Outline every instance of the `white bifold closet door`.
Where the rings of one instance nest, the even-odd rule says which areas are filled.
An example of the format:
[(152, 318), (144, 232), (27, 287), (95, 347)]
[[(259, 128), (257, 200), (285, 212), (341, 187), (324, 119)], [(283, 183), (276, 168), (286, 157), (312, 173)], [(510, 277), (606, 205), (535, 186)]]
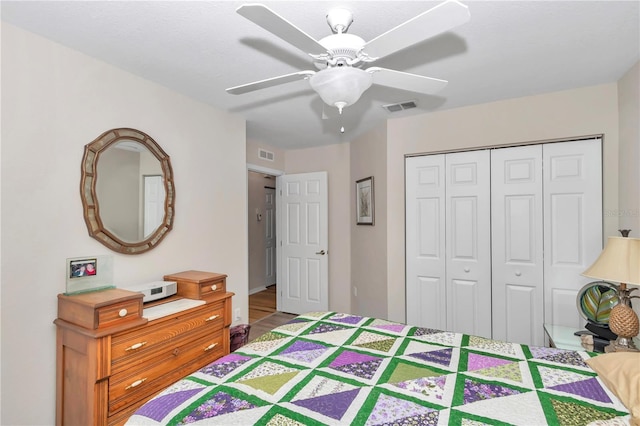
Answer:
[(447, 184), (446, 189), (446, 280), (447, 310), (447, 330), (490, 338), (492, 333), (491, 324), (491, 246), (490, 217), (491, 213), (490, 186), (490, 154), (488, 150), (481, 151), (445, 154)]
[(489, 150), (413, 157), (406, 160), (406, 197), (407, 323), (489, 337), (491, 332), (490, 226), (490, 166)]
[(445, 154), (407, 158), (405, 167), (406, 217), (406, 305), (407, 323), (415, 325), (445, 330), (447, 326), (446, 292), (445, 199)]
[(543, 255), (543, 212), (542, 145), (527, 146), (491, 150), (491, 189), (492, 269), (493, 339), (544, 346), (543, 315), (544, 280)]
[(595, 280), (579, 275), (584, 271), (597, 259), (603, 247), (602, 163), (602, 142), (600, 138), (588, 140), (546, 144), (543, 146), (544, 224), (544, 301), (545, 323), (577, 328), (584, 327), (585, 321), (579, 315), (576, 304), (577, 293), (583, 285)]
[(596, 139), (411, 157), (406, 159), (406, 291), (407, 323), (526, 344), (544, 345), (544, 323), (577, 327), (582, 326), (575, 302), (578, 290), (590, 280), (580, 275), (597, 257), (602, 248), (602, 193), (601, 138)]

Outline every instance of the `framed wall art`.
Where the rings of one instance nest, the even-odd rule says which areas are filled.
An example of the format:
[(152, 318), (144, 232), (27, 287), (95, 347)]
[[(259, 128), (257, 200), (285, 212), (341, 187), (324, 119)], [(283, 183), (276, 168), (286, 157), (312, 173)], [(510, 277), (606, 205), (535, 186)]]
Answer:
[(372, 176), (356, 181), (356, 203), (357, 225), (374, 225), (374, 178)]

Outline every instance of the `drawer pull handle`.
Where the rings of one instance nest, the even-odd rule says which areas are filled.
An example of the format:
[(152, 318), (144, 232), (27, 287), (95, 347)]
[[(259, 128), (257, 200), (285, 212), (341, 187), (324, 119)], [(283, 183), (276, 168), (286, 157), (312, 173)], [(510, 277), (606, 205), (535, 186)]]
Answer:
[(120, 317), (124, 317), (126, 316), (128, 312), (127, 309), (124, 308), (120, 310), (118, 314)]
[(215, 284), (214, 284), (211, 286), (211, 290), (214, 291), (218, 290), (217, 289), (217, 285)]
[(138, 349), (143, 346), (147, 344), (147, 342), (145, 341), (143, 342), (139, 342), (125, 349), (125, 351), (135, 350)]
[(211, 321), (216, 319), (221, 315), (212, 315), (212, 316), (206, 319), (205, 321)]
[(214, 343), (208, 346), (208, 347), (204, 349), (205, 352), (210, 350), (214, 348), (218, 345), (218, 343)]
[(143, 378), (136, 381), (125, 387), (125, 390), (127, 390), (138, 386), (147, 380), (147, 378)]

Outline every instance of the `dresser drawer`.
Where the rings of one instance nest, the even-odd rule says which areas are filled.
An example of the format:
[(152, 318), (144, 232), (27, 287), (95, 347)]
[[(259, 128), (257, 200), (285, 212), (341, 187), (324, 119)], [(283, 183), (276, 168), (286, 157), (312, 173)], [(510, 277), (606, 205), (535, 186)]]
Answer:
[(109, 412), (114, 413), (135, 401), (145, 398), (169, 385), (186, 374), (194, 371), (198, 365), (203, 366), (224, 355), (224, 333), (229, 331), (224, 329), (214, 333), (206, 334), (196, 340), (188, 341), (180, 345), (168, 345), (166, 350), (156, 354), (154, 358), (136, 368), (127, 369), (112, 375), (109, 381)]
[(142, 294), (121, 289), (114, 288), (100, 291), (71, 295), (58, 295), (58, 318), (90, 330), (102, 329), (129, 324), (133, 321), (142, 321)]
[(195, 299), (202, 299), (218, 295), (222, 295), (226, 293), (226, 275), (215, 273), (191, 270), (163, 276), (165, 281), (175, 281), (177, 284), (177, 294), (183, 297)]
[(142, 313), (142, 305), (139, 300), (131, 300), (108, 306), (97, 309), (97, 328), (107, 327), (132, 319), (137, 319), (141, 317)]
[(189, 310), (182, 313), (175, 314), (160, 318), (151, 322), (147, 326), (127, 332), (113, 335), (111, 342), (111, 356), (112, 374), (116, 374), (123, 369), (129, 369), (140, 363), (146, 362), (148, 358), (158, 351), (162, 351), (165, 346), (180, 344), (182, 339), (193, 339), (195, 335), (206, 333), (210, 335), (224, 327), (224, 300)]

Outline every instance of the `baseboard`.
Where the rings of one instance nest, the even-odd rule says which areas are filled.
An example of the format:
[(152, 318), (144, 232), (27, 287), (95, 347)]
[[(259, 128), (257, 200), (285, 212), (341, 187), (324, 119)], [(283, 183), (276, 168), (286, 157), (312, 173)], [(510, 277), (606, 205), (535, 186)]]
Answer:
[(261, 286), (250, 290), (248, 293), (248, 295), (251, 295), (268, 289), (267, 288), (266, 286)]

